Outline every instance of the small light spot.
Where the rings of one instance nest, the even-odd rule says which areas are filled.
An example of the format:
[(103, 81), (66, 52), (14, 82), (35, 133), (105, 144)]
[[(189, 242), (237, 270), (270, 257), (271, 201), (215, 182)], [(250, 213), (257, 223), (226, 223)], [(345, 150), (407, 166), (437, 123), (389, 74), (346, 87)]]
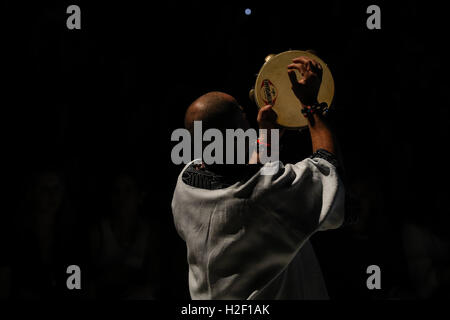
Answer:
[(247, 16), (250, 15), (251, 15), (252, 11), (250, 8), (246, 8), (245, 11), (244, 11)]

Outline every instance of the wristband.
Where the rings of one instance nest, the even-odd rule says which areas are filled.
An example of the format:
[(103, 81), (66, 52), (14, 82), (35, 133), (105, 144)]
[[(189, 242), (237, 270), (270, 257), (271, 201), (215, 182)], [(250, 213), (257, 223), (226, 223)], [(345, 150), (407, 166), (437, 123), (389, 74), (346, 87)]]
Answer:
[(321, 102), (323, 103), (318, 103), (314, 104), (311, 106), (306, 106), (301, 110), (302, 114), (306, 117), (308, 117), (313, 114), (319, 114), (323, 116), (326, 116), (329, 110), (329, 108), (326, 102)]

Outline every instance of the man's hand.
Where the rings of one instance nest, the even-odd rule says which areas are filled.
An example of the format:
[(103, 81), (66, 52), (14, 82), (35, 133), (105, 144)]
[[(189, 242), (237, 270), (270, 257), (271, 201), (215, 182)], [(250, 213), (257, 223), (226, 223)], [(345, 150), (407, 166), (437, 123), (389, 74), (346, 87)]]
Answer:
[[(323, 70), (321, 65), (312, 59), (305, 57), (300, 57), (293, 59), (293, 64), (288, 65), (288, 74), (292, 84), (292, 89), (293, 91), (304, 107), (307, 106), (312, 106), (318, 102), (317, 98), (321, 83)], [(312, 115), (308, 116), (308, 125), (311, 137), (313, 153), (320, 149), (324, 149), (334, 154), (335, 152), (335, 147), (333, 135), (330, 129), (322, 117), (316, 113)], [(298, 80), (295, 73), (295, 69), (299, 71), (303, 78)]]
[[(304, 106), (310, 106), (317, 103), (317, 98), (321, 83), (323, 70), (321, 65), (316, 61), (306, 57), (302, 56), (294, 59), (292, 64), (288, 65), (288, 74), (292, 84), (292, 89), (294, 93), (300, 101)], [(300, 80), (298, 80), (296, 75), (295, 70), (298, 70), (303, 78)]]
[(273, 109), (271, 105), (266, 105), (260, 109), (257, 116), (257, 120), (259, 128), (260, 129), (269, 129), (267, 130), (276, 129), (280, 129), (279, 137), (281, 137), (285, 131), (285, 129), (283, 128), (276, 122), (277, 116), (276, 112)]
[(259, 111), (257, 117), (257, 121), (260, 129), (274, 129), (278, 127), (277, 122), (276, 124), (277, 115), (274, 110), (273, 110), (271, 105), (267, 105), (259, 109)]
[[(267, 146), (270, 148), (271, 142), (271, 131), (269, 130), (276, 129), (280, 129), (280, 126), (276, 123), (277, 115), (270, 104), (260, 108), (257, 116), (257, 120), (259, 129), (265, 129), (268, 131), (259, 133), (258, 142)], [(259, 163), (259, 153), (256, 149), (251, 156), (249, 162), (251, 164)], [(281, 129), (279, 133), (280, 138), (283, 134), (285, 129)], [(263, 149), (259, 149), (260, 151)]]

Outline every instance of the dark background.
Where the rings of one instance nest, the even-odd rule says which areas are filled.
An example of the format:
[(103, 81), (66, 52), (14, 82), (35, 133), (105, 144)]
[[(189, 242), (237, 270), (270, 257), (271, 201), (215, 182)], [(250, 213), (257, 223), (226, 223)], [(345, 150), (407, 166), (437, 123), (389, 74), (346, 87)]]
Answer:
[[(227, 2), (205, 3), (174, 2), (141, 4), (78, 1), (32, 2), (3, 1), (1, 5), (2, 53), (2, 113), (3, 149), (2, 181), (5, 198), (1, 208), (2, 252), (1, 264), (6, 297), (20, 297), (21, 277), (31, 265), (34, 249), (23, 250), (24, 213), (25, 191), (35, 172), (53, 171), (64, 177), (65, 198), (73, 219), (71, 249), (63, 249), (72, 264), (80, 264), (94, 286), (99, 275), (91, 271), (89, 229), (101, 216), (109, 177), (124, 171), (135, 178), (145, 195), (141, 210), (158, 236), (154, 239), (158, 254), (149, 259), (158, 267), (159, 290), (156, 299), (188, 298), (186, 251), (173, 226), (170, 203), (175, 181), (182, 167), (171, 164), (171, 131), (183, 126), (184, 111), (195, 98), (208, 91), (217, 90), (230, 93), (245, 107), (250, 119), (256, 119), (256, 108), (247, 96), (266, 55), (293, 49), (313, 49), (330, 66), (336, 85), (333, 121), (340, 144), (349, 198), (348, 213), (359, 218), (358, 223), (312, 237), (332, 298), (391, 299), (442, 297), (442, 287), (430, 293), (421, 293), (428, 277), (411, 270), (404, 246), (412, 245), (404, 227), (412, 224), (437, 235), (442, 243), (448, 243), (445, 227), (448, 210), (444, 205), (448, 190), (447, 150), (449, 109), (446, 78), (446, 24), (444, 7), (427, 2), (350, 2), (336, 1), (252, 2), (232, 5)], [(382, 290), (369, 291), (366, 287), (366, 267), (372, 264), (380, 265), (382, 272)], [(382, 30), (368, 30), (366, 9), (371, 3), (381, 6)], [(81, 30), (68, 30), (66, 9), (72, 3), (81, 7)], [(289, 133), (285, 144), (301, 141), (307, 146), (308, 139), (305, 133)], [(37, 297), (62, 297), (48, 288), (36, 287)], [(448, 258), (436, 262), (444, 273), (448, 270)], [(251, 16), (244, 15), (245, 8), (252, 8)]]

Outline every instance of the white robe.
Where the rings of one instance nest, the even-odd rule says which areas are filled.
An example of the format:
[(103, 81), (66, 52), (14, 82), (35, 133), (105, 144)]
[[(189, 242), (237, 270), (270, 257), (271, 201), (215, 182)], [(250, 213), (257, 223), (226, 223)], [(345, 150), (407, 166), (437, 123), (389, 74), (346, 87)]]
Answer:
[(328, 298), (326, 289), (318, 262), (308, 239), (315, 231), (337, 228), (343, 223), (344, 188), (334, 166), (322, 158), (306, 159), (295, 164), (284, 165), (279, 161), (280, 169), (275, 175), (262, 175), (260, 170), (248, 180), (223, 189), (211, 190), (196, 188), (182, 182), (182, 173), (190, 164), (185, 167), (178, 178), (172, 201), (172, 209), (176, 229), (187, 245), (189, 269), (189, 286), (192, 299), (324, 299)]

